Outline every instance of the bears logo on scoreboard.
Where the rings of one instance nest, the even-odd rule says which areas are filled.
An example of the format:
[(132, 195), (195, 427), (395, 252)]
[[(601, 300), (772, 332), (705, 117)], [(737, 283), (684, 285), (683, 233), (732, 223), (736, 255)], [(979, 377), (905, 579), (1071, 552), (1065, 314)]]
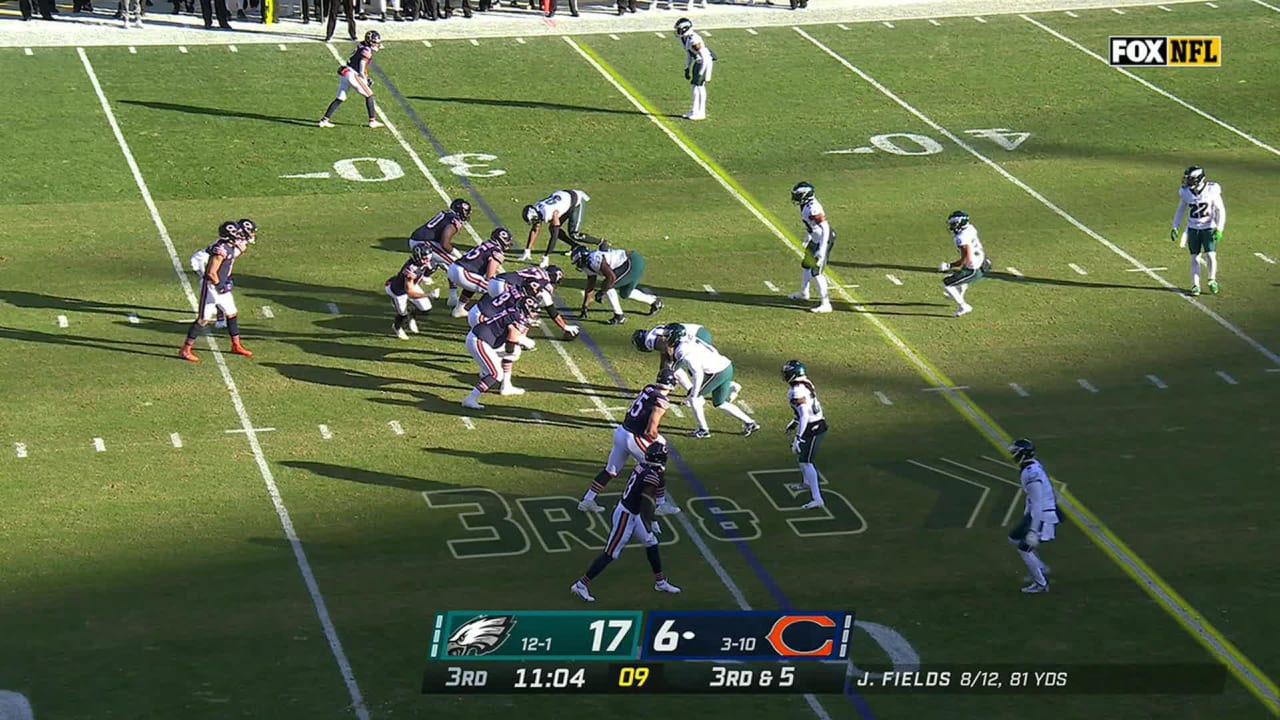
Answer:
[(487, 616), (481, 615), (459, 626), (450, 636), (447, 643), (446, 656), (475, 656), (489, 654), (498, 649), (510, 635), (516, 623), (515, 618), (509, 615), (499, 616)]

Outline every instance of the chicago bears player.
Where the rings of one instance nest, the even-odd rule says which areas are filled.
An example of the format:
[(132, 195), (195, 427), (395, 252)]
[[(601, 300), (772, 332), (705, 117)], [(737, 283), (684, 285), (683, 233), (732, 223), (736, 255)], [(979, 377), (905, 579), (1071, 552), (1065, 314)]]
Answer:
[(588, 302), (593, 296), (592, 292), (598, 281), (601, 287), (594, 292), (594, 299), (598, 303), (607, 298), (614, 315), (607, 323), (612, 325), (621, 324), (626, 321), (618, 298), (627, 298), (649, 305), (649, 315), (655, 314), (662, 309), (663, 303), (660, 299), (641, 290), (637, 286), (643, 276), (646, 260), (637, 252), (613, 248), (606, 250), (590, 250), (584, 246), (577, 246), (571, 252), (571, 260), (575, 267), (587, 274), (587, 281), (579, 317), (586, 318)]
[(221, 224), (218, 230), (219, 238), (207, 248), (208, 259), (203, 271), (197, 319), (189, 326), (187, 337), (179, 353), (179, 357), (190, 362), (198, 362), (199, 358), (192, 352), (192, 347), (202, 328), (214, 319), (219, 309), (225, 314), (232, 352), (249, 358), (253, 354), (241, 344), (236, 305), (231, 293), (233, 285), (232, 271), (235, 260), (245, 252), (252, 241), (244, 232), (239, 222), (229, 221)]
[[(426, 246), (434, 267), (445, 269), (461, 256), (461, 252), (453, 246), (453, 238), (471, 216), (472, 206), (468, 201), (458, 198), (453, 200), (448, 208), (439, 212), (425, 223), (413, 231), (407, 240), (410, 251), (420, 245)], [(450, 294), (448, 303), (451, 307), (456, 303), (457, 293), (456, 287), (451, 281), (449, 290)]]
[(815, 463), (818, 447), (828, 428), (814, 385), (807, 375), (807, 368), (798, 360), (789, 360), (782, 367), (782, 377), (789, 386), (788, 400), (795, 417), (786, 427), (787, 432), (795, 431), (792, 448), (800, 467), (803, 483), (797, 486), (793, 485), (791, 489), (808, 489), (812, 499), (801, 508), (810, 509), (823, 507), (824, 503), (819, 485), (819, 476)]
[(1015, 440), (1009, 449), (1014, 461), (1020, 465), (1020, 483), (1026, 498), (1024, 517), (1007, 538), (1015, 546), (1031, 574), (1025, 579), (1031, 583), (1022, 589), (1022, 593), (1033, 594), (1048, 592), (1049, 586), (1047, 577), (1051, 568), (1039, 557), (1039, 546), (1055, 538), (1056, 526), (1061, 520), (1051, 482), (1041, 463), (1037, 458), (1035, 445), (1027, 438)]
[(521, 216), (530, 227), (521, 261), (530, 261), (531, 249), (544, 223), (549, 225), (548, 245), (540, 262), (540, 267), (546, 267), (558, 239), (563, 239), (572, 249), (584, 242), (600, 245), (600, 241), (580, 232), (585, 213), (585, 203), (591, 199), (583, 190), (565, 189), (555, 191), (545, 198), (523, 208)]
[(499, 274), (489, 280), (487, 288), (487, 296), (496, 297), (509, 289), (515, 288), (538, 300), (540, 306), (556, 324), (564, 334), (565, 340), (572, 340), (578, 336), (580, 329), (577, 325), (568, 324), (565, 320), (554, 300), (555, 287), (563, 281), (563, 271), (557, 266), (551, 265), (546, 268), (532, 266)]
[(795, 299), (808, 300), (810, 296), (809, 287), (811, 277), (818, 288), (820, 304), (810, 309), (815, 313), (830, 313), (832, 309), (829, 298), (828, 281), (824, 274), (830, 252), (834, 244), (836, 235), (828, 223), (823, 207), (816, 198), (814, 188), (808, 181), (795, 184), (791, 192), (792, 202), (800, 206), (800, 216), (806, 230), (805, 258), (802, 262), (802, 278), (800, 290), (788, 297)]
[[(628, 455), (638, 463), (642, 462), (647, 449), (652, 443), (666, 443), (659, 431), (661, 421), (670, 405), (668, 396), (675, 383), (674, 373), (668, 366), (660, 369), (654, 382), (644, 387), (632, 403), (622, 421), (614, 430), (612, 448), (605, 465), (593, 480), (577, 508), (583, 511), (602, 512), (605, 508), (596, 503), (596, 497), (624, 467)], [(679, 513), (680, 509), (664, 492), (659, 498), (656, 514), (661, 515)]]
[(452, 310), (452, 317), (465, 317), (468, 312), (467, 304), (475, 294), (482, 294), (487, 291), (488, 281), (495, 276), (505, 257), (504, 253), (511, 246), (512, 236), (506, 228), (498, 227), (493, 230), (488, 239), (470, 250), (460, 258), (447, 267), (447, 273), (450, 281), (463, 290)]
[(1191, 282), (1190, 295), (1197, 296), (1201, 294), (1199, 259), (1204, 256), (1208, 278), (1208, 290), (1213, 294), (1220, 292), (1216, 277), (1218, 265), (1216, 254), (1216, 243), (1220, 241), (1225, 228), (1226, 212), (1219, 183), (1207, 181), (1204, 170), (1198, 166), (1190, 166), (1184, 173), (1182, 185), (1179, 189), (1179, 199), (1170, 233), (1171, 240), (1178, 241), (1184, 210), (1189, 210), (1184, 244), (1190, 252)]
[(693, 31), (693, 24), (688, 18), (680, 18), (675, 24), (675, 31), (686, 52), (686, 61), (684, 71), (685, 79), (690, 81), (692, 98), (690, 111), (682, 116), (691, 120), (706, 120), (706, 100), (707, 96), (706, 85), (710, 80), (715, 59), (714, 53), (708, 48), (700, 35)]
[(368, 31), (346, 63), (338, 69), (339, 83), (336, 97), (330, 104), (318, 124), (322, 129), (335, 127), (330, 118), (346, 98), (348, 89), (353, 90), (364, 97), (369, 118), (368, 127), (379, 128), (384, 125), (377, 120), (375, 102), (373, 96), (373, 82), (369, 75), (369, 65), (375, 52), (381, 48), (381, 35), (376, 31)]
[(665, 468), (668, 457), (668, 449), (664, 442), (653, 442), (646, 449), (643, 462), (639, 463), (633, 471), (614, 511), (612, 526), (605, 549), (591, 564), (583, 576), (570, 587), (571, 593), (588, 602), (594, 602), (594, 597), (590, 594), (589, 585), (615, 559), (633, 536), (645, 546), (648, 560), (654, 576), (654, 589), (661, 592), (680, 593), (680, 588), (671, 584), (663, 572), (657, 536), (660, 527), (655, 518), (659, 498), (665, 489)]
[[(207, 247), (198, 250), (189, 257), (189, 264), (194, 273), (203, 278), (209, 258), (209, 252)], [(252, 219), (245, 218), (233, 223), (239, 226), (242, 232), (248, 236), (251, 243), (256, 241), (256, 224)], [(227, 323), (224, 312), (219, 307), (216, 317), (215, 327), (219, 329), (226, 327)], [(229, 221), (219, 225), (219, 232), (233, 224)]]
[(402, 340), (408, 339), (405, 329), (415, 334), (419, 332), (415, 315), (419, 313), (425, 314), (433, 308), (430, 299), (422, 290), (420, 284), (437, 269), (432, 260), (426, 245), (422, 244), (414, 247), (409, 258), (404, 264), (398, 273), (385, 282), (384, 291), (391, 297), (396, 316), (393, 325), (393, 332)]
[(464, 408), (484, 409), (478, 398), (497, 382), (501, 384), (500, 395), (521, 395), (525, 390), (511, 385), (509, 375), (519, 354), (533, 315), (536, 311), (536, 301), (526, 296), (493, 317), (487, 317), (470, 331), (466, 339), (467, 349), (479, 367), (479, 381), (461, 403)]

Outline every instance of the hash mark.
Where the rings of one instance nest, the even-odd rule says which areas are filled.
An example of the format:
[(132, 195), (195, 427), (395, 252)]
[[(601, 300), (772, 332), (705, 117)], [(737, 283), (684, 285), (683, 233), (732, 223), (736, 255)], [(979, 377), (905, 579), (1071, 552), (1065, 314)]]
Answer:
[(758, 33), (755, 29), (751, 28), (747, 28), (746, 31), (750, 34), (754, 35), (758, 35)]
[(1075, 18), (1079, 18), (1078, 14), (1075, 13), (1071, 11), (1065, 11), (1065, 14), (1070, 17)]
[(1269, 264), (1276, 264), (1276, 261), (1264, 254), (1260, 252), (1255, 252), (1254, 255), (1265, 262)]
[(423, 40), (423, 45), (428, 48), (431, 48), (432, 46), (431, 42), (427, 40)]
[(522, 44), (526, 44), (526, 40), (522, 37), (517, 37), (516, 39), (517, 43)]
[(262, 306), (261, 310), (264, 317), (269, 319), (274, 318), (274, 313), (271, 306)]
[(704, 290), (709, 294), (715, 295), (718, 294), (716, 290), (709, 284), (704, 284)]
[(903, 282), (893, 274), (886, 274), (885, 277), (892, 283), (897, 286), (902, 286)]
[(128, 322), (131, 324), (139, 324), (140, 320), (136, 313), (129, 313), (127, 316)]
[(188, 54), (188, 50), (186, 46), (179, 46), (178, 49), (181, 54)]
[(332, 314), (339, 314), (339, 306), (335, 303), (331, 302), (327, 304), (328, 312)]
[(934, 19), (929, 19), (928, 22), (932, 25), (937, 26), (941, 26), (941, 23)]
[(843, 30), (848, 30), (850, 29), (847, 25), (841, 24), (839, 24), (836, 26)]
[(170, 439), (171, 443), (174, 448), (183, 448), (183, 442), (179, 433), (174, 432), (170, 434)]
[(770, 281), (766, 280), (764, 283), (767, 289), (768, 289), (772, 292), (780, 292), (780, 290), (775, 284)]
[(105, 452), (106, 449), (104, 439), (96, 436), (93, 440), (93, 446), (96, 452)]
[(229, 45), (228, 48), (230, 52), (234, 53), (238, 52), (238, 49), (236, 45)]
[(14, 444), (15, 453), (17, 458), (25, 458), (28, 456), (27, 445), (24, 443), (18, 442)]
[(128, 50), (129, 50), (130, 54), (137, 54), (137, 52), (136, 47), (132, 46), (129, 46)]
[(333, 437), (332, 433), (329, 427), (325, 424), (319, 424), (318, 427), (319, 432), (323, 440), (328, 440)]
[(1229, 385), (1237, 385), (1238, 381), (1229, 374), (1224, 371), (1216, 371), (1216, 375)]
[(1088, 273), (1082, 267), (1075, 263), (1068, 263), (1069, 268), (1070, 268), (1079, 275), (1085, 276)]
[(1020, 397), (1027, 397), (1031, 394), (1020, 385), (1016, 383), (1009, 383), (1009, 387)]
[(1077, 381), (1080, 386), (1087, 391), (1095, 394), (1100, 391), (1094, 386), (1086, 379), (1080, 377)]
[(655, 36), (664, 39), (666, 38), (666, 35), (661, 32), (656, 32), (655, 30)]
[(32, 49), (28, 47), (29, 48), (24, 48), (24, 54), (28, 56), (32, 56), (34, 54)]
[(1008, 273), (1014, 276), (1020, 278), (1024, 276), (1020, 271), (1013, 267), (1007, 267), (1006, 269)]
[(279, 49), (282, 51), (287, 51), (287, 45), (282, 43), (278, 45)]
[(886, 394), (880, 391), (875, 391), (874, 394), (879, 401), (884, 405), (889, 406), (893, 404)]
[(57, 323), (59, 327), (65, 328), (69, 326), (68, 318), (64, 315), (57, 315)]
[(480, 45), (477, 39), (471, 38), (469, 40), (472, 45), (476, 46)]
[(885, 21), (881, 23), (886, 27), (890, 29), (894, 29), (894, 25), (891, 22)]
[(1161, 5), (1156, 7), (1165, 12), (1172, 12), (1172, 10), (1165, 6)]
[(980, 23), (984, 23), (984, 25), (987, 21), (982, 17), (978, 16), (973, 18)]
[(398, 421), (392, 420), (387, 423), (393, 433), (397, 435), (404, 435), (405, 431), (401, 425)]
[(620, 40), (620, 37), (616, 34), (610, 34), (609, 37), (615, 41)]
[(1212, 2), (1206, 2), (1205, 5), (1211, 8), (1215, 9), (1219, 8), (1217, 7), (1219, 6)]
[(1116, 14), (1121, 15), (1127, 14), (1122, 10), (1118, 8), (1111, 8), (1111, 11)]
[(475, 430), (475, 425), (471, 418), (463, 415), (461, 419), (464, 426), (469, 430)]
[(1168, 385), (1157, 376), (1153, 374), (1149, 374), (1145, 376), (1156, 388), (1161, 389), (1167, 389)]

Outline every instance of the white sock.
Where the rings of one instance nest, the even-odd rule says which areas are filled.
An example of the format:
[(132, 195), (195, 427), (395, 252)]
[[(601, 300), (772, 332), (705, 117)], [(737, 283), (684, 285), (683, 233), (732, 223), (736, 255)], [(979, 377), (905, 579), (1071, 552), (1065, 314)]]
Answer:
[(590, 501), (594, 501), (598, 495), (594, 490), (588, 489), (584, 495), (583, 500), (585, 502)]
[(675, 369), (675, 376), (677, 381), (686, 392), (692, 388), (692, 381), (688, 374), (683, 368)]
[(632, 290), (628, 298), (646, 304), (652, 304), (656, 299), (656, 297), (640, 290), (638, 288)]
[(690, 115), (696, 115), (698, 112), (698, 104), (699, 94), (697, 86), (691, 86), (691, 104)]
[(964, 303), (963, 297), (955, 286), (944, 286), (944, 291), (958, 306), (962, 306)]
[(697, 98), (697, 108), (696, 113), (699, 115), (706, 115), (706, 86), (700, 86), (696, 88)]
[(801, 463), (800, 467), (804, 483), (809, 489), (812, 501), (822, 502), (822, 498), (819, 483), (819, 477), (815, 466), (811, 463)]
[(1191, 281), (1193, 286), (1199, 286), (1200, 282), (1200, 276), (1199, 259), (1197, 255), (1192, 255), (1190, 260), (1191, 274)]
[(963, 304), (966, 303), (965, 297), (967, 292), (968, 284), (955, 286), (958, 293), (960, 302)]
[(1037, 583), (1043, 585), (1047, 585), (1047, 581), (1043, 573), (1043, 563), (1034, 552), (1019, 550), (1019, 553), (1030, 572), (1032, 579)]
[(1206, 262), (1206, 267), (1209, 281), (1216, 281), (1217, 263), (1216, 252), (1205, 252)]
[(829, 302), (829, 296), (828, 281), (825, 275), (819, 275), (813, 280), (817, 284), (820, 300), (824, 303)]
[(733, 403), (727, 401), (715, 407), (725, 412), (745, 423), (754, 423), (754, 420), (744, 411)]
[(809, 291), (809, 286), (812, 275), (809, 270), (802, 268), (802, 278), (800, 292), (807, 295)]
[(704, 408), (705, 404), (705, 398), (699, 397), (693, 401), (691, 408), (695, 417), (698, 429), (709, 430), (706, 420)]
[(609, 304), (615, 315), (623, 315), (618, 294), (616, 290), (611, 288), (605, 294)]
[(471, 392), (467, 395), (468, 399), (474, 402), (478, 402), (481, 394), (477, 388), (473, 388)]
[(458, 296), (458, 292), (456, 286), (450, 286), (449, 291), (449, 298), (451, 303), (456, 304)]

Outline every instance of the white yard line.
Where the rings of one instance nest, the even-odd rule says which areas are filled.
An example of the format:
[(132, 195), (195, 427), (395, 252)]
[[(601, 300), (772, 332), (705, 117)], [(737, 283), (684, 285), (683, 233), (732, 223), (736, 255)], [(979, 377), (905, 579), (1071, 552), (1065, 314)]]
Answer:
[(1280, 150), (1266, 143), (1236, 127), (1204, 111), (1141, 77), (1125, 68), (1111, 66), (1106, 58), (1071, 38), (1026, 15), (1020, 15), (1022, 19), (1075, 48), (1081, 52), (1166, 98), (1259, 147), (1275, 155), (1280, 156)]
[[(235, 382), (213, 335), (207, 335), (206, 340), (245, 434), (247, 441), (291, 548), (333, 655), (343, 678), (351, 700), (351, 707), (358, 720), (369, 720), (369, 715), (349, 661), (341, 643), (301, 542), (294, 527)], [(143, 176), (93, 68), (83, 48), (77, 51), (109, 125), (121, 150), (146, 207), (171, 260), (172, 266), (191, 308), (196, 310), (197, 300), (182, 263)]]
[[(1147, 267), (1123, 249), (1097, 232), (1090, 228), (961, 138), (907, 102), (895, 93), (827, 46), (803, 30), (797, 27), (792, 29), (819, 49), (904, 109), (1035, 199), (1060, 217), (1128, 262), (1135, 267)], [(1178, 287), (1157, 273), (1149, 271), (1144, 274), (1171, 291), (1171, 295), (1187, 302), (1268, 359), (1273, 365), (1280, 366), (1280, 356), (1249, 335), (1200, 301), (1180, 291)]]
[(1077, 18), (1080, 16), (1078, 14), (1071, 11), (1065, 11), (1064, 14), (1066, 14), (1068, 17)]
[(1261, 0), (1251, 0), (1256, 4), (1270, 9), (1277, 12), (1280, 12), (1280, 7), (1270, 4)]
[(886, 274), (885, 276), (890, 282), (896, 286), (902, 286), (903, 282), (899, 278), (892, 274)]
[(1068, 263), (1068, 267), (1074, 271), (1077, 275), (1086, 276), (1088, 273), (1081, 266), (1075, 263)]
[(1153, 374), (1149, 374), (1145, 377), (1158, 389), (1167, 389), (1168, 385), (1160, 378)]
[(1020, 397), (1029, 397), (1031, 394), (1020, 385), (1016, 383), (1009, 383), (1009, 387)]
[(1224, 371), (1216, 371), (1216, 375), (1225, 382), (1230, 385), (1238, 385), (1238, 381), (1231, 375)]
[(188, 52), (188, 48), (184, 46), (179, 46), (178, 49), (181, 54), (187, 54)]
[(1088, 379), (1081, 378), (1077, 380), (1077, 382), (1081, 388), (1092, 394), (1096, 394), (1100, 392)]
[(100, 437), (94, 437), (93, 440), (93, 446), (96, 452), (105, 452), (106, 450), (104, 439)]
[(928, 21), (931, 25), (936, 26), (941, 26), (941, 23), (935, 19), (929, 19)]
[(894, 405), (892, 401), (884, 392), (880, 391), (874, 391), (874, 395), (880, 403), (886, 406)]
[(972, 486), (981, 488), (982, 492), (970, 515), (966, 524), (966, 529), (971, 529), (975, 523), (981, 509), (988, 497), (991, 489), (988, 485), (968, 479), (950, 472), (924, 464), (915, 460), (909, 460), (906, 462), (936, 474), (963, 482)]
[(775, 293), (780, 292), (779, 287), (770, 281), (765, 280), (764, 283), (767, 289)]
[(1253, 255), (1268, 264), (1276, 264), (1276, 261), (1265, 254), (1256, 251)]

